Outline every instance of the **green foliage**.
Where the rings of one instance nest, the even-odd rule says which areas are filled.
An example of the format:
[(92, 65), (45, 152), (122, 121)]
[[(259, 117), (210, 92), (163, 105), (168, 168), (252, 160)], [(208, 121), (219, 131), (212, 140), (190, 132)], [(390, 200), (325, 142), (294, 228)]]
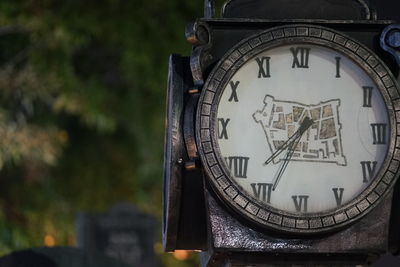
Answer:
[[(142, 1), (138, 0), (75, 0), (63, 1), (47, 0), (33, 1), (2, 0), (0, 4), (0, 61), (0, 184), (0, 254), (11, 250), (43, 245), (43, 239), (46, 234), (54, 236), (57, 245), (74, 245), (74, 221), (77, 210), (105, 210), (117, 201), (131, 201), (145, 211), (161, 219), (162, 169), (165, 97), (168, 56), (171, 52), (189, 55), (191, 46), (184, 39), (184, 26), (202, 15), (203, 1), (165, 0)], [(171, 262), (171, 258), (165, 258), (164, 263)]]

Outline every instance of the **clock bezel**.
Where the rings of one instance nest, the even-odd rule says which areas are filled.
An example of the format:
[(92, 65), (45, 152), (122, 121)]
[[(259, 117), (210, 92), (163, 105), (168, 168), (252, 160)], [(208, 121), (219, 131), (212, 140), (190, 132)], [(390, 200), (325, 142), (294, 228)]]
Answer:
[[(273, 28), (256, 34), (240, 42), (229, 51), (225, 55), (213, 69), (204, 86), (199, 100), (196, 117), (196, 138), (199, 154), (209, 181), (212, 187), (223, 201), (244, 218), (262, 227), (288, 233), (311, 234), (329, 232), (345, 226), (361, 218), (371, 211), (390, 190), (393, 186), (398, 177), (397, 171), (400, 163), (400, 145), (400, 136), (397, 135), (400, 130), (400, 114), (395, 113), (400, 110), (400, 102), (397, 83), (387, 66), (369, 49), (355, 40), (337, 31), (324, 27), (313, 25), (288, 25)], [(220, 153), (217, 139), (216, 124), (218, 104), (225, 87), (235, 73), (250, 60), (264, 51), (280, 46), (296, 43), (317, 45), (338, 51), (352, 60), (364, 70), (376, 84), (386, 105), (390, 126), (390, 140), (387, 155), (378, 173), (368, 187), (359, 195), (348, 203), (330, 211), (310, 214), (295, 214), (273, 208), (249, 195), (232, 179)]]

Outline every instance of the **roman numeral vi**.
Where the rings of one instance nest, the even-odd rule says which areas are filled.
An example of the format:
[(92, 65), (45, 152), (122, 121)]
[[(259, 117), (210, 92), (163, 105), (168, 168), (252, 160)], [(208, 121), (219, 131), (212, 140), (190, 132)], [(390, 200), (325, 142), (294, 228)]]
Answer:
[(309, 196), (305, 195), (301, 195), (297, 196), (292, 196), (292, 198), (294, 202), (295, 208), (297, 212), (307, 212), (307, 209)]

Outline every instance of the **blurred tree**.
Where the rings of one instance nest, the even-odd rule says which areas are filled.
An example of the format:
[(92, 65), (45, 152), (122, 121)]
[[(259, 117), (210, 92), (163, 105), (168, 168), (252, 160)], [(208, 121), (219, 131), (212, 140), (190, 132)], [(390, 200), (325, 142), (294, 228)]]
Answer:
[(71, 0), (67, 1), (47, 0), (1, 0), (0, 6), (0, 71), (0, 251), (2, 255), (12, 250), (43, 245), (43, 237), (53, 237), (56, 245), (74, 245), (74, 220), (77, 210), (104, 210), (117, 201), (131, 201), (144, 211), (161, 218), (161, 206), (164, 109), (168, 55), (172, 53), (190, 54), (190, 47), (184, 39), (184, 26), (202, 15), (203, 1), (169, 0), (146, 1), (142, 0)]

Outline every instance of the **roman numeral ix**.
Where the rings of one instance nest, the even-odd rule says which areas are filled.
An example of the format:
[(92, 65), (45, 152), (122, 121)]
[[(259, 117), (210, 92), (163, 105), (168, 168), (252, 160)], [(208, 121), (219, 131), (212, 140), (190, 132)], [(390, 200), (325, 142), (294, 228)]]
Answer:
[(273, 184), (263, 183), (252, 183), (251, 186), (252, 187), (254, 196), (258, 199), (263, 201), (267, 203), (270, 203), (272, 188)]
[(255, 59), (258, 64), (259, 70), (258, 74), (258, 78), (267, 78), (271, 77), (270, 74), (270, 57), (264, 57), (258, 58), (258, 57)]
[(308, 64), (309, 62), (309, 56), (310, 48), (300, 47), (292, 48), (294, 47), (290, 48), (291, 52), (292, 52), (293, 58), (292, 68), (309, 68)]
[(249, 157), (233, 156), (229, 157), (225, 157), (225, 160), (229, 168), (233, 174), (236, 178), (247, 178), (247, 172)]
[(309, 196), (305, 195), (301, 195), (297, 196), (292, 196), (292, 198), (294, 202), (295, 208), (297, 212), (307, 212), (307, 209)]

